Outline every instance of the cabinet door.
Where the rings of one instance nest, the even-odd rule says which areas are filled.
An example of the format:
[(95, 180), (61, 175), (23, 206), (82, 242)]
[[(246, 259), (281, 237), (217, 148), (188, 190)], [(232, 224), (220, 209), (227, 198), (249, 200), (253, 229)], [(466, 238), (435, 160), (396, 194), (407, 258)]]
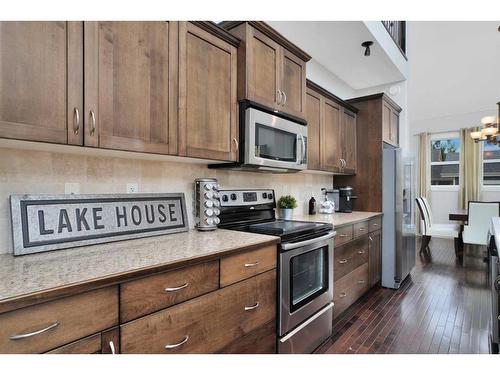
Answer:
[(392, 110), (389, 106), (384, 103), (382, 109), (382, 137), (383, 141), (391, 143), (391, 122)]
[(86, 111), (85, 144), (88, 146), (164, 154), (176, 153), (176, 100), (177, 96), (176, 83), (177, 24), (173, 22), (130, 22), (85, 22), (85, 101)]
[(390, 138), (391, 142), (395, 145), (399, 145), (399, 117), (398, 113), (393, 110), (391, 111), (390, 130)]
[(352, 174), (356, 172), (356, 149), (357, 145), (356, 136), (356, 116), (348, 111), (344, 110), (342, 114), (342, 154), (345, 161), (346, 165), (344, 169), (344, 173), (350, 173)]
[(381, 269), (382, 265), (381, 263), (382, 259), (381, 254), (382, 241), (381, 234), (381, 230), (374, 232), (369, 235), (369, 278), (370, 282), (369, 285), (373, 286), (378, 283), (381, 279)]
[(325, 99), (323, 102), (323, 120), (321, 126), (321, 132), (320, 136), (321, 142), (321, 168), (326, 171), (333, 172), (337, 172), (340, 170), (341, 148), (341, 117), (340, 108), (337, 103)]
[(321, 169), (320, 150), (320, 135), (321, 113), (321, 96), (313, 91), (311, 90), (307, 90), (306, 100), (307, 106), (306, 116), (307, 122), (307, 131), (308, 135), (307, 144), (307, 167), (311, 170), (317, 170)]
[(281, 85), (281, 89), (283, 93), (282, 104), (282, 111), (301, 118), (305, 118), (305, 112), (306, 76), (306, 63), (302, 60), (284, 48), (281, 48), (282, 54)]
[(250, 28), (250, 34), (248, 38), (247, 55), (247, 94), (249, 99), (267, 106), (274, 109), (283, 110), (278, 104), (278, 91), (281, 85), (280, 75), (281, 63), (280, 51), (281, 47), (275, 42), (257, 30)]
[(83, 103), (83, 41), (82, 37), (83, 27), (81, 22), (0, 22), (0, 137), (27, 140), (59, 143), (82, 144), (81, 122), (81, 114)]
[(180, 22), (179, 30), (179, 155), (209, 159), (232, 161), (237, 161), (238, 138), (237, 117), (237, 52), (235, 47), (188, 22)]

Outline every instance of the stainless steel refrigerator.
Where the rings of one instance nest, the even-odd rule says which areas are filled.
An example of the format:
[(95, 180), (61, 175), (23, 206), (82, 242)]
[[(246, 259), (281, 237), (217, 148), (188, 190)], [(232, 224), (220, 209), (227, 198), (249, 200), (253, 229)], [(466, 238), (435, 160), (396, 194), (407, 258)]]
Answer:
[(382, 204), (383, 216), (382, 243), (382, 286), (389, 288), (398, 289), (402, 283), (408, 276), (415, 264), (415, 249), (414, 196), (415, 182), (414, 163), (411, 159), (403, 160), (400, 149), (384, 144), (382, 173), (383, 179)]

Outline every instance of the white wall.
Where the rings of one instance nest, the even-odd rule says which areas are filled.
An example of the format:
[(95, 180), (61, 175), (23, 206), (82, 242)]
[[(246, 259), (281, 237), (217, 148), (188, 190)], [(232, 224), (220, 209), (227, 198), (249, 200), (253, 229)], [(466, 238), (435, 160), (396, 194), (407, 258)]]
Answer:
[[(478, 125), (482, 116), (496, 114), (496, 104), (500, 98), (500, 41), (497, 22), (408, 22), (408, 52), (409, 66), (408, 91), (409, 139), (410, 153), (418, 156), (418, 132), (441, 132), (456, 131), (462, 128)], [(429, 196), (436, 221), (448, 222), (448, 212), (458, 207), (458, 191), (432, 191)], [(489, 200), (500, 200), (500, 192), (483, 192), (482, 199)]]

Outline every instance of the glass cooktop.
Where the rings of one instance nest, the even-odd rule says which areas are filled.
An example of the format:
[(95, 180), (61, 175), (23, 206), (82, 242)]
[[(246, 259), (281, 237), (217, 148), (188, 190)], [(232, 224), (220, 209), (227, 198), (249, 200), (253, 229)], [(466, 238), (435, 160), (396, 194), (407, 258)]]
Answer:
[(246, 227), (246, 230), (257, 233), (273, 235), (278, 236), (283, 236), (291, 234), (301, 233), (306, 232), (315, 232), (319, 230), (331, 229), (334, 227), (328, 223), (314, 222), (310, 222), (287, 220), (278, 219), (274, 221), (256, 224), (251, 224)]

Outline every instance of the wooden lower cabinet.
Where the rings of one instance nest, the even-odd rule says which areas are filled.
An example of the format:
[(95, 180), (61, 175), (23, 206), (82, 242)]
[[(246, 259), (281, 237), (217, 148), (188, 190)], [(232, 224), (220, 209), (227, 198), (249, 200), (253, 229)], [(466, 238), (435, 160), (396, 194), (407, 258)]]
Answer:
[(255, 330), (239, 339), (236, 340), (231, 343), (218, 352), (222, 354), (276, 354), (276, 320), (273, 320)]
[(369, 273), (370, 271), (369, 280), (369, 285), (373, 286), (381, 281), (382, 255), (382, 238), (381, 231), (379, 230), (369, 234)]
[(276, 270), (271, 270), (230, 286), (125, 324), (121, 326), (121, 353), (212, 353), (222, 349), (234, 341), (275, 319), (276, 309)]
[(369, 270), (368, 263), (366, 263), (334, 283), (334, 318), (338, 317), (343, 312), (363, 295), (369, 288), (368, 284)]
[(116, 327), (109, 330), (81, 339), (48, 352), (46, 354), (118, 354), (120, 350), (119, 345), (119, 328)]
[(334, 268), (335, 266), (334, 279), (336, 280), (340, 279), (351, 272), (359, 266), (368, 262), (369, 253), (368, 246), (369, 239), (365, 235), (365, 237), (358, 239), (340, 247), (334, 249)]

